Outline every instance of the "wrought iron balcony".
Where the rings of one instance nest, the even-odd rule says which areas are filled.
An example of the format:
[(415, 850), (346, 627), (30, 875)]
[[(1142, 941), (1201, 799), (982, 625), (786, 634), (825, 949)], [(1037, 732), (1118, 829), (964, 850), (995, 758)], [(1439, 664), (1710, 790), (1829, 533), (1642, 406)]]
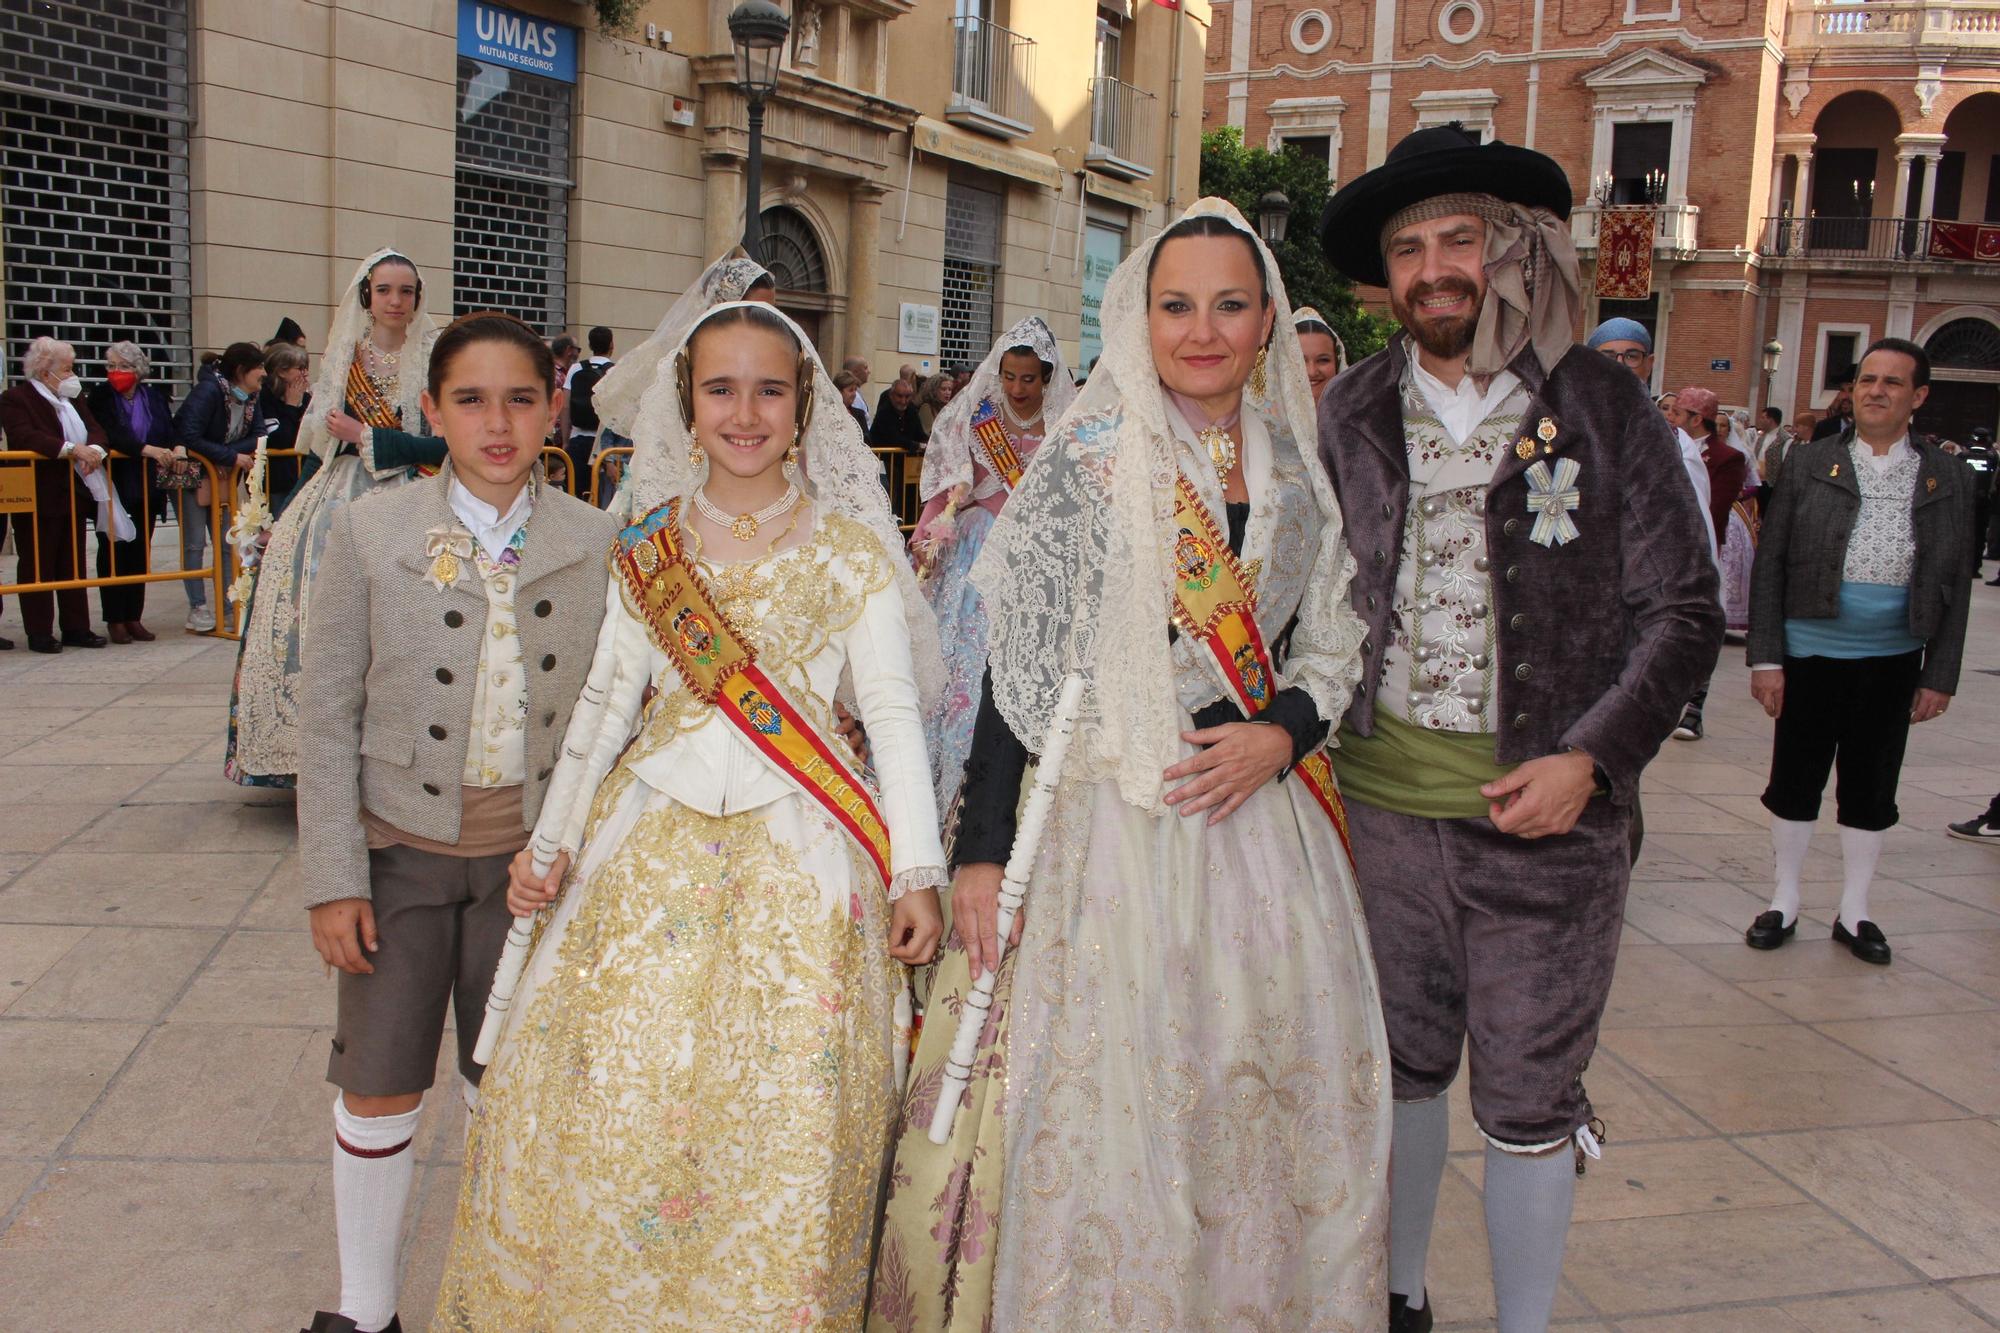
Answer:
[[(1650, 208), (1655, 215), (1654, 253), (1675, 258), (1691, 258), (1697, 250), (1697, 236), (1700, 208), (1691, 204), (1665, 204)], [(1593, 251), (1597, 248), (1600, 219), (1606, 208), (1593, 202), (1574, 206), (1571, 215), (1572, 239), (1579, 251)], [(1645, 207), (1641, 205), (1610, 205), (1611, 208)]]
[(1908, 218), (1805, 216), (1766, 217), (1759, 250), (1763, 262), (1770, 267), (1805, 266), (1830, 269), (1869, 270), (1889, 265), (1920, 264), (1947, 266), (1980, 265), (2000, 277), (2000, 224)]
[(1011, 139), (1032, 133), (1035, 42), (1007, 28), (973, 15), (954, 19), (954, 40), (952, 98), (945, 111), (946, 119), (994, 136)]
[(1153, 152), (1157, 137), (1157, 99), (1153, 94), (1115, 78), (1101, 77), (1091, 80), (1091, 132), (1087, 163), (1091, 168), (1130, 181), (1144, 180), (1153, 174)]
[(1925, 48), (1944, 54), (1953, 49), (2000, 50), (2000, 0), (1870, 0), (1865, 5), (1848, 0), (1793, 0), (1787, 48), (1872, 51)]

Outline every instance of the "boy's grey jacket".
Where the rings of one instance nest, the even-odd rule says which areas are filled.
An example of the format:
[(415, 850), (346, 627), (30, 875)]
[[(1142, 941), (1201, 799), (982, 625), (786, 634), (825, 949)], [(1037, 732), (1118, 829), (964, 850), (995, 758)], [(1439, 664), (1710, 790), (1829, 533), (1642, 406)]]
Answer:
[[(439, 475), (356, 499), (334, 518), (314, 582), (302, 647), (301, 740), (298, 815), (306, 905), (370, 896), (367, 849), (360, 813), (364, 807), (399, 830), (444, 843), (457, 840), (474, 687), (487, 615), (485, 588), (468, 560), (455, 583), (439, 590), (429, 580), (426, 533), (458, 523), (448, 501), (449, 464)], [(609, 555), (617, 529), (612, 517), (552, 486), (543, 486), (527, 525), (514, 600), (528, 686), (524, 826), (533, 828), (572, 708), (585, 680), (606, 605)]]
[[(1752, 579), (1747, 659), (1753, 664), (1782, 662), (1785, 654), (1785, 619), (1837, 617), (1847, 545), (1860, 512), (1860, 492), (1850, 461), (1851, 429), (1792, 448), (1763, 521)], [(1962, 461), (1912, 437), (1910, 443), (1921, 459), (1912, 505), (1915, 558), (1909, 588), (1908, 629), (1925, 644), (1919, 685), (1946, 694), (1955, 694), (1968, 619), (1972, 563), (1975, 474)]]
[[(1614, 803), (1631, 804), (1641, 775), (1716, 662), (1725, 628), (1717, 575), (1702, 528), (1709, 520), (1698, 503), (1670, 429), (1638, 379), (1622, 366), (1577, 343), (1546, 376), (1530, 349), (1510, 366), (1530, 395), (1519, 444), (1502, 458), (1488, 490), (1485, 522), (1498, 650), (1497, 759), (1510, 764), (1573, 748), (1588, 752), (1608, 778)], [(1375, 697), (1402, 555), (1410, 477), (1399, 390), (1410, 343), (1399, 333), (1387, 348), (1335, 378), (1319, 406), (1320, 452), (1338, 493), (1356, 571), (1350, 590), (1352, 605), (1367, 627), (1363, 676), (1345, 718), (1359, 734), (1372, 735)], [(1579, 463), (1575, 539), (1549, 547), (1533, 541), (1527, 473), (1536, 461)]]

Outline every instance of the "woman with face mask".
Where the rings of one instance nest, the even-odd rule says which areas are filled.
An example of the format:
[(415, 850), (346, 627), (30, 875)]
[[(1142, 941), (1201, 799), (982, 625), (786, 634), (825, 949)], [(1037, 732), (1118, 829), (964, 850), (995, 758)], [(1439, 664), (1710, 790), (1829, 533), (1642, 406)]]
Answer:
[[(84, 479), (101, 470), (108, 453), (105, 433), (81, 400), (82, 384), (75, 374), (75, 350), (70, 344), (45, 336), (31, 342), (23, 359), (21, 377), (0, 396), (0, 427), (9, 450), (34, 452), (46, 460), (33, 463), (35, 503), (30, 523), (16, 516), (17, 580), (21, 584), (85, 577), (77, 564), (75, 534), (89, 512), (90, 500)], [(32, 651), (57, 654), (64, 647), (102, 648), (108, 640), (90, 630), (86, 592), (81, 588), (21, 594), (21, 611)], [(0, 639), (0, 648), (12, 649), (12, 641)], [(55, 634), (59, 609), (61, 633)]]
[[(97, 540), (97, 574), (102, 577), (148, 573), (150, 540), (165, 500), (158, 488), (160, 466), (174, 463), (173, 416), (171, 400), (165, 389), (149, 380), (150, 358), (135, 342), (119, 341), (105, 349), (106, 379), (90, 388), (85, 400), (92, 414), (103, 425), (112, 457), (107, 465), (119, 501), (135, 525), (131, 538), (120, 542), (100, 527)], [(149, 642), (156, 637), (142, 623), (146, 584), (105, 585), (99, 589), (100, 604), (112, 643)]]
[[(256, 398), (264, 380), (263, 353), (254, 343), (238, 342), (224, 349), (216, 377), (198, 382), (174, 417), (174, 442), (179, 455), (197, 454), (212, 463), (223, 486), (233, 486), (236, 472), (250, 468), (263, 422), (256, 409)], [(216, 501), (206, 480), (196, 488), (180, 492), (180, 515), (182, 568), (197, 568), (205, 563), (211, 508)], [(190, 608), (188, 632), (208, 633), (216, 628), (216, 609), (208, 605), (208, 579), (193, 578), (182, 581)]]

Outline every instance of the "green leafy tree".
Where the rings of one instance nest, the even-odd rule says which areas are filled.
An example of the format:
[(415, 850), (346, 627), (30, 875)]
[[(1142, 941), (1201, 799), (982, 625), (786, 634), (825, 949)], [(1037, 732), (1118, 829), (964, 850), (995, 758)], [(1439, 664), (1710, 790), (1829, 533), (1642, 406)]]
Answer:
[(1276, 154), (1260, 148), (1245, 148), (1239, 128), (1225, 127), (1202, 134), (1199, 183), (1203, 195), (1226, 198), (1254, 225), (1259, 198), (1271, 190), (1281, 191), (1292, 203), (1286, 240), (1274, 249), (1288, 295), (1294, 307), (1315, 306), (1342, 338), (1352, 364), (1384, 346), (1395, 324), (1364, 309), (1350, 282), (1328, 262), (1318, 240), (1318, 224), (1329, 196), (1326, 166), (1289, 147)]

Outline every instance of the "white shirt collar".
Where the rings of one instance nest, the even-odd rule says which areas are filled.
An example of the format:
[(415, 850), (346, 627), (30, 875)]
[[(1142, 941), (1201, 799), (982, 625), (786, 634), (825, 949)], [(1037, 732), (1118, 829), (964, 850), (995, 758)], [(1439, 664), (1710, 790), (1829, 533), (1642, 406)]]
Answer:
[(1878, 471), (1887, 471), (1900, 461), (1916, 456), (1916, 451), (1910, 443), (1906, 432), (1882, 454), (1878, 454), (1856, 434), (1851, 443), (1851, 450), (1858, 459), (1863, 459)]
[(1501, 370), (1491, 378), (1484, 393), (1480, 393), (1473, 375), (1464, 374), (1456, 386), (1449, 386), (1426, 369), (1413, 352), (1409, 362), (1417, 387), (1455, 444), (1462, 444), (1506, 399), (1520, 382), (1511, 370)]
[(528, 520), (532, 507), (533, 483), (525, 485), (505, 514), (473, 494), (454, 476), (450, 483), (448, 498), (452, 510), (473, 536), (489, 559), (497, 559)]

